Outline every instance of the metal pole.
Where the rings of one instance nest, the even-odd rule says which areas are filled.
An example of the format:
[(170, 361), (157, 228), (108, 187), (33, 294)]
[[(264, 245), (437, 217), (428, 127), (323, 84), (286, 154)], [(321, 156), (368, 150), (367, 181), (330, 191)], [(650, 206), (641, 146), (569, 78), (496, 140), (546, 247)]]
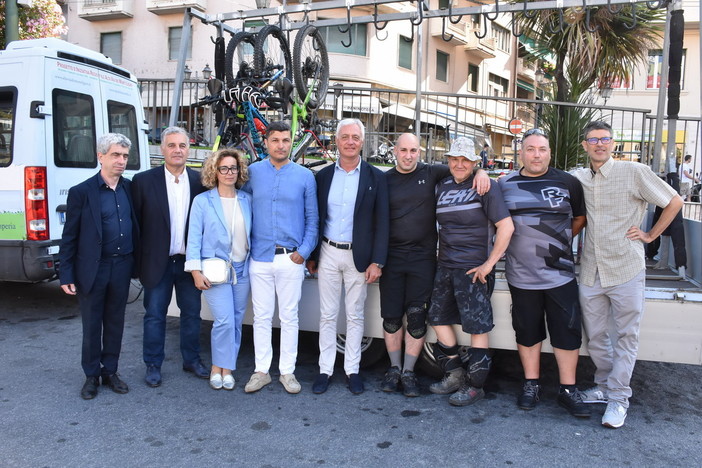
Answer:
[[(667, 8), (664, 37), (663, 50), (663, 60), (661, 72), (656, 117), (656, 122), (654, 142), (654, 149), (651, 168), (655, 173), (660, 173), (660, 166), (662, 146), (663, 124), (664, 124), (666, 99), (668, 76), (669, 50), (670, 44), (670, 21), (673, 4), (671, 3)], [(670, 130), (667, 137), (670, 139)]]
[(5, 49), (9, 43), (13, 41), (19, 40), (19, 15), (17, 0), (6, 0), (5, 5), (5, 13), (6, 17), (5, 28)]
[(185, 62), (187, 58), (187, 53), (191, 39), (191, 23), (190, 8), (187, 8), (184, 15), (178, 61), (176, 72), (171, 104), (171, 111), (169, 119), (169, 126), (175, 126), (177, 121), (180, 106), (181, 96), (184, 79), (184, 74)]
[[(425, 23), (424, 21), (417, 26), (416, 40), (417, 38), (416, 67), (416, 90), (415, 97), (416, 101), (415, 106), (415, 134), (418, 140), (421, 142), (421, 108), (422, 90), (421, 92), (422, 84), (422, 72), (423, 40), (422, 28)], [(413, 24), (411, 27), (415, 27)]]

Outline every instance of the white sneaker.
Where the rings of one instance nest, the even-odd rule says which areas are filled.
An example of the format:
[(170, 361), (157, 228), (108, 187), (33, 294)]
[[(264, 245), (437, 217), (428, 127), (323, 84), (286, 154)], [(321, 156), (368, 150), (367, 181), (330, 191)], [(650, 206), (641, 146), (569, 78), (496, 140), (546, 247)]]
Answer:
[(223, 381), (222, 376), (220, 373), (210, 374), (209, 384), (212, 389), (217, 390), (222, 389), (223, 387)]
[(229, 374), (223, 377), (222, 389), (223, 388), (226, 390), (233, 390), (235, 385), (235, 380), (231, 374)]
[(599, 386), (595, 386), (581, 392), (582, 399), (583, 403), (608, 403), (608, 395), (607, 390)]
[(602, 418), (602, 425), (606, 427), (613, 428), (618, 428), (624, 425), (625, 420), (627, 415), (627, 409), (620, 403), (614, 401), (610, 401), (607, 405), (606, 410)]
[(255, 372), (251, 377), (244, 389), (246, 393), (250, 393), (255, 392), (259, 390), (265, 386), (271, 383), (271, 376), (267, 373)]
[(293, 374), (286, 374), (280, 376), (279, 380), (284, 387), (287, 392), (291, 394), (298, 394), (301, 390), (301, 386)]

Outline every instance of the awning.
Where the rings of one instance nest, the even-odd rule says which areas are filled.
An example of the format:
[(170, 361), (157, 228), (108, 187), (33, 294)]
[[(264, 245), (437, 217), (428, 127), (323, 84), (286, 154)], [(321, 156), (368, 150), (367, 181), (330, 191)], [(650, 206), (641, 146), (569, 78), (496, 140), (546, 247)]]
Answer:
[(530, 83), (519, 79), (517, 81), (517, 86), (527, 91), (532, 93), (535, 92), (534, 86)]
[[(383, 108), (382, 112), (391, 116), (395, 116), (413, 121), (416, 120), (415, 109), (405, 105), (395, 103)], [(424, 111), (420, 111), (420, 121), (426, 124), (444, 127), (444, 128), (453, 123), (453, 122), (445, 117), (432, 112)]]

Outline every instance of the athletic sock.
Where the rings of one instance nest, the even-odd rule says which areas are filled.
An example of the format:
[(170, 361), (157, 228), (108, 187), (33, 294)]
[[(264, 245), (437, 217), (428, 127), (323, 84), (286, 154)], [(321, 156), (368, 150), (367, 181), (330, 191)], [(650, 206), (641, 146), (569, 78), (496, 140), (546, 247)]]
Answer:
[(402, 354), (401, 350), (396, 350), (398, 351), (392, 351), (388, 352), (390, 358), (391, 366), (392, 367), (397, 367), (401, 369), (402, 367), (401, 358)]
[(414, 367), (416, 362), (419, 356), (415, 356), (405, 353), (404, 358), (404, 364), (403, 371), (414, 371)]

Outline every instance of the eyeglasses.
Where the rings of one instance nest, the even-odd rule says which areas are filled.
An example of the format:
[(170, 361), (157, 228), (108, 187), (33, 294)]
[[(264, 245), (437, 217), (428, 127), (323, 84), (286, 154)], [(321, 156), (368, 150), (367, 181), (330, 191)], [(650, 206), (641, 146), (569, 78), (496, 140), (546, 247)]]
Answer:
[(228, 166), (221, 166), (217, 168), (217, 169), (220, 174), (225, 175), (229, 173), (238, 173), (239, 170), (237, 166), (232, 166), (226, 167)]
[(593, 146), (596, 145), (601, 142), (602, 144), (606, 145), (610, 143), (613, 139), (612, 137), (604, 137), (600, 138), (592, 137), (593, 138), (588, 138), (585, 140), (588, 144)]
[(546, 138), (548, 138), (548, 136), (542, 129), (538, 128), (532, 128), (524, 133), (522, 140), (523, 140), (528, 137), (534, 135), (542, 136)]

